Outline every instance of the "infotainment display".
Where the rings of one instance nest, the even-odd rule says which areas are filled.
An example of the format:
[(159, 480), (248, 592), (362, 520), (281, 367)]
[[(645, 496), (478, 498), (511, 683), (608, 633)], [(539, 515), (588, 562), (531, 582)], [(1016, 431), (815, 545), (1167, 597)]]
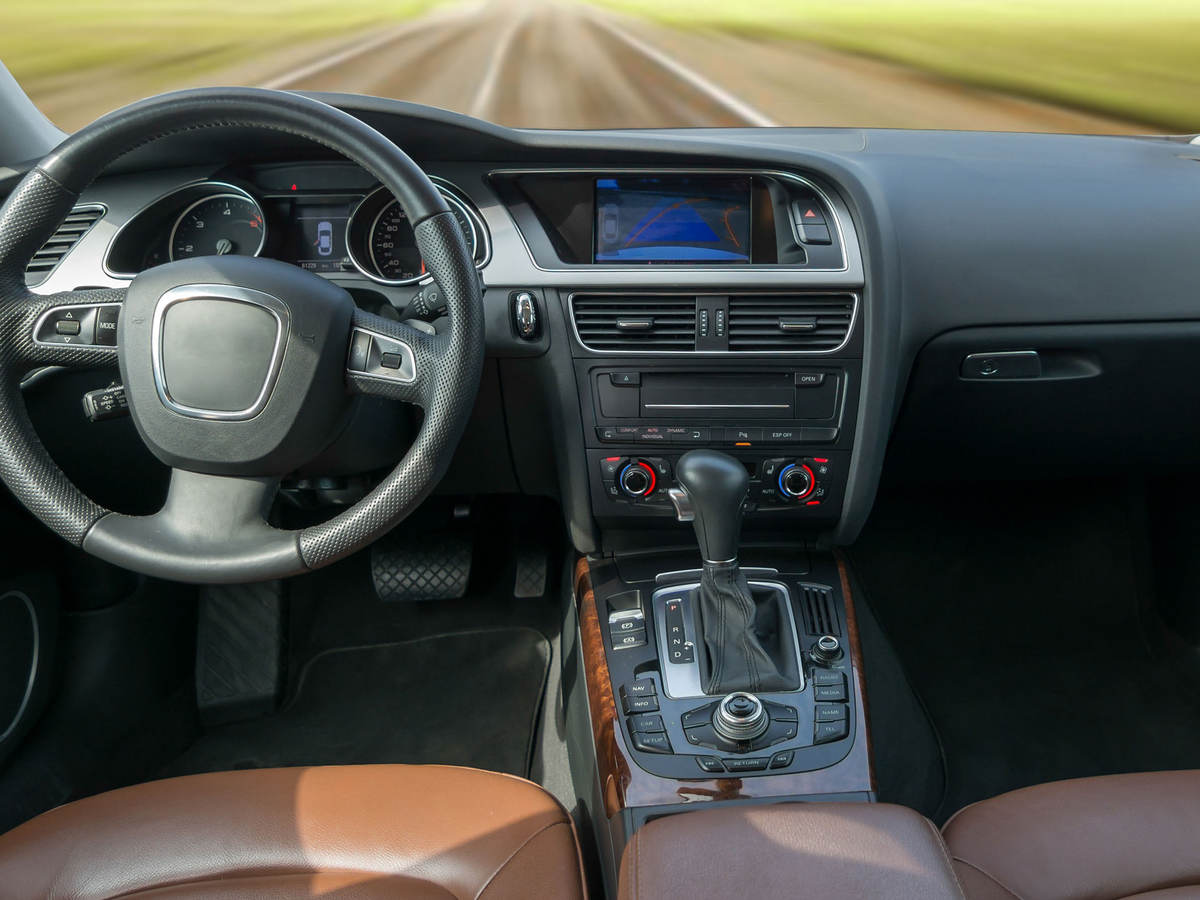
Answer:
[(751, 262), (751, 176), (729, 175), (677, 175), (663, 176), (623, 175), (595, 179), (595, 223), (594, 262), (666, 264), (745, 263)]

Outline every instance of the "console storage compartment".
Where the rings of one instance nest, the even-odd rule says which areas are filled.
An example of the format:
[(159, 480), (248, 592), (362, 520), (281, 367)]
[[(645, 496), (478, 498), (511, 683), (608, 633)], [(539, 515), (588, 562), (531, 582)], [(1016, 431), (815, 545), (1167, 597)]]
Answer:
[(632, 837), (620, 863), (620, 900), (647, 900), (666, 897), (711, 898), (748, 897), (805, 900), (852, 897), (862, 900), (963, 900), (963, 894), (938, 831), (933, 824), (909, 808), (886, 804), (850, 803), (781, 803), (773, 804), (739, 804), (667, 816), (650, 821)]

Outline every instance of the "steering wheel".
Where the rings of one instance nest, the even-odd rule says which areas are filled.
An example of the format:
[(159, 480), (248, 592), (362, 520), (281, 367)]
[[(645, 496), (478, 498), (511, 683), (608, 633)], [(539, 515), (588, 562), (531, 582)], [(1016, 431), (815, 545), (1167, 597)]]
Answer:
[[(67, 138), (26, 175), (0, 208), (0, 477), (31, 513), (72, 544), (121, 567), (168, 579), (207, 583), (243, 582), (295, 575), (331, 563), (365, 546), (409, 515), (439, 481), (462, 434), (478, 388), (484, 353), (482, 296), (474, 264), (455, 219), (436, 187), (405, 153), (366, 123), (321, 102), (291, 94), (257, 89), (200, 89), (160, 95), (113, 112)], [(123, 290), (88, 290), (37, 295), (25, 288), (24, 267), (69, 214), (79, 195), (110, 162), (143, 144), (181, 132), (227, 127), (266, 129), (310, 139), (361, 165), (394, 193), (413, 226), (418, 247), (445, 299), (449, 328), (435, 336), (359, 310), (346, 290), (298, 267), (267, 259), (227, 256), (189, 259), (146, 269)], [(93, 367), (118, 361), (134, 425), (151, 452), (172, 469), (168, 494), (162, 509), (150, 516), (129, 516), (107, 510), (86, 497), (55, 464), (34, 432), (19, 389), (22, 375), (42, 366)], [(356, 393), (415, 403), (425, 411), (418, 435), (400, 463), (363, 499), (323, 524), (292, 531), (274, 528), (265, 520), (281, 478), (313, 458), (334, 439)]]

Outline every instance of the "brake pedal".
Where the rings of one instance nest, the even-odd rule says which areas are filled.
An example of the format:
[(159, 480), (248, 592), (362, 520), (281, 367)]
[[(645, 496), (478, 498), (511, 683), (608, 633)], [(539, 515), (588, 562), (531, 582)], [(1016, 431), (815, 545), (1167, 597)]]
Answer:
[(393, 531), (371, 546), (372, 578), (377, 595), (385, 602), (404, 602), (459, 599), (465, 595), (469, 581), (472, 558), (472, 544), (468, 538), (454, 534), (440, 533), (416, 536)]

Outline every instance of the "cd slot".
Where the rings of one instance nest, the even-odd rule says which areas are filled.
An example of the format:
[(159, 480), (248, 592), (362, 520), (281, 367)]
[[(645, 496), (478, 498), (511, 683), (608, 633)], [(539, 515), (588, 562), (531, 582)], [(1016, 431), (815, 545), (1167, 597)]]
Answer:
[(756, 419), (791, 419), (796, 417), (796, 391), (791, 373), (745, 374), (717, 374), (643, 373), (640, 395), (640, 416), (649, 419), (727, 419), (733, 421)]

